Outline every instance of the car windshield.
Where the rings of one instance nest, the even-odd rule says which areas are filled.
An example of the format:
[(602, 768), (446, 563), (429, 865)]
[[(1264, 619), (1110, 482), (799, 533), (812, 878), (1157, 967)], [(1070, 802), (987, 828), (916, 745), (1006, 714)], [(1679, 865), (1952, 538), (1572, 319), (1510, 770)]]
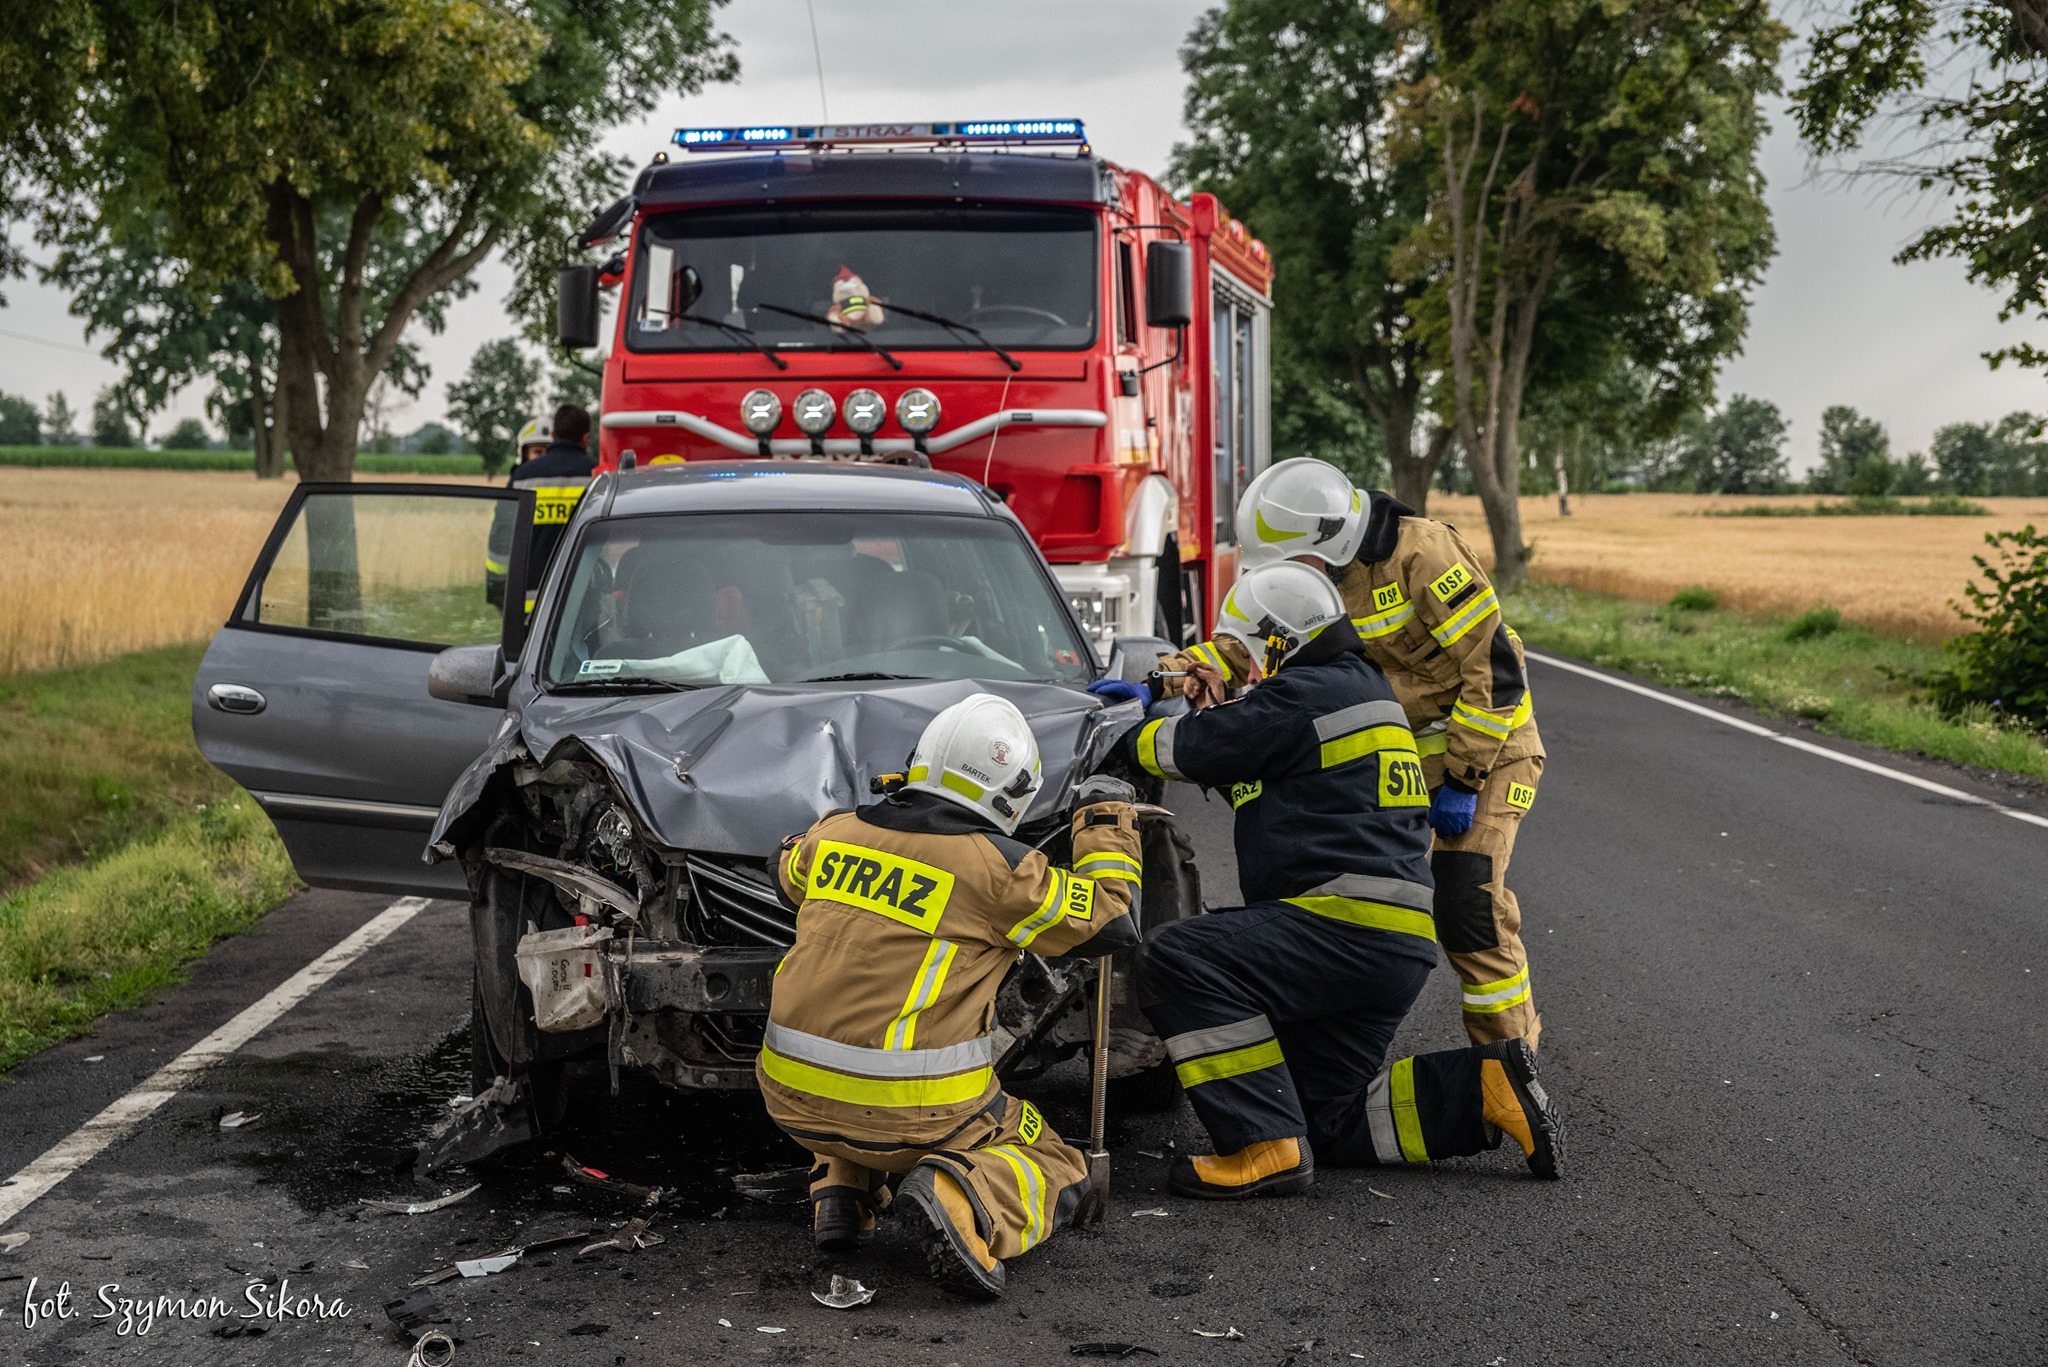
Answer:
[[(719, 326), (750, 329), (757, 344), (778, 349), (863, 349), (860, 336), (885, 349), (979, 349), (975, 333), (1008, 350), (1080, 349), (1092, 345), (1096, 332), (1096, 229), (1088, 211), (1068, 208), (809, 206), (783, 209), (711, 209), (651, 218), (641, 231), (627, 333), (628, 345), (638, 351), (733, 351), (750, 345)], [(894, 302), (925, 317), (888, 307)]]
[(1006, 521), (933, 514), (766, 512), (645, 516), (596, 522), (581, 541), (546, 662), (549, 686), (590, 690), (886, 678), (1028, 680), (1084, 686), (1092, 676), (1087, 653), (1065, 608), (1020, 532)]

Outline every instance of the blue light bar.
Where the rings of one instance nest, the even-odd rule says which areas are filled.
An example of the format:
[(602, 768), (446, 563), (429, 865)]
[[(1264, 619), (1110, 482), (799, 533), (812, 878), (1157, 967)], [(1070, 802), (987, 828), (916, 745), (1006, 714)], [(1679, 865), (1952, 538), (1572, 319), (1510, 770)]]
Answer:
[(920, 143), (968, 145), (1083, 145), (1088, 141), (1081, 120), (1022, 120), (945, 123), (824, 124), (801, 126), (768, 125), (747, 127), (681, 128), (674, 134), (674, 142), (689, 151), (730, 151), (835, 145), (866, 145)]

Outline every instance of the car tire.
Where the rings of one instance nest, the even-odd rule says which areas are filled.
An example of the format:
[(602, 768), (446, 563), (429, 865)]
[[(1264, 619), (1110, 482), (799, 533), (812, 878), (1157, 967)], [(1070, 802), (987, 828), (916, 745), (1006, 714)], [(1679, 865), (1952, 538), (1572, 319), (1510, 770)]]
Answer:
[[(568, 1081), (566, 1064), (558, 1062), (533, 1062), (524, 1069), (533, 1118), (538, 1129), (546, 1131), (560, 1127), (568, 1108)], [(493, 1043), (483, 1003), (481, 987), (473, 978), (470, 1063), (472, 1095), (478, 1095), (490, 1087), (497, 1077), (510, 1075), (513, 1065), (498, 1054)]]

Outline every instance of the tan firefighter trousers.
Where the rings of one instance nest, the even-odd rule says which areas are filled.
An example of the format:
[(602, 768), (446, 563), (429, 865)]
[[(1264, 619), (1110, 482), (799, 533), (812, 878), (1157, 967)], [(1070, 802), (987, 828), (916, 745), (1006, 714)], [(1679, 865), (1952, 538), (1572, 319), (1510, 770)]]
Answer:
[[(1464, 1023), (1474, 1044), (1521, 1036), (1534, 1048), (1539, 1043), (1541, 1021), (1534, 1004), (1518, 900), (1505, 881), (1521, 821), (1534, 802), (1545, 760), (1538, 755), (1505, 762), (1493, 769), (1480, 792), (1473, 822), (1467, 833), (1455, 836), (1436, 835), (1431, 859), (1435, 882), (1435, 922), (1440, 943), (1461, 981)], [(1443, 756), (1439, 754), (1425, 758), (1425, 775), (1433, 793), (1442, 780)]]
[(1007, 1259), (1029, 1250), (1069, 1222), (1086, 1188), (1086, 1156), (1064, 1142), (1029, 1102), (1003, 1094), (938, 1149), (910, 1148), (880, 1151), (872, 1147), (830, 1142), (809, 1135), (802, 1141), (820, 1161), (813, 1171), (812, 1198), (849, 1190), (874, 1194), (883, 1186), (883, 1174), (904, 1175), (927, 1158), (959, 1180), (975, 1210), (979, 1233), (996, 1259)]

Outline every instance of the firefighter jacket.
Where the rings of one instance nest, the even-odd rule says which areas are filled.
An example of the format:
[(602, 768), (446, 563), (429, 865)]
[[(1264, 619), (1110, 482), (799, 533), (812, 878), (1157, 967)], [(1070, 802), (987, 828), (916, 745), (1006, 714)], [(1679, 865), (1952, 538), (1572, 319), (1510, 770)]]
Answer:
[(757, 1075), (772, 1118), (795, 1136), (888, 1148), (939, 1146), (1001, 1096), (995, 1078), (994, 998), (1010, 968), (1023, 953), (1101, 955), (1138, 942), (1131, 917), (1142, 874), (1133, 809), (1126, 803), (1097, 803), (1074, 814), (1072, 872), (932, 794), (912, 793), (826, 816), (787, 848), (777, 867), (784, 894), (800, 905), (794, 945), (777, 970)]
[(1228, 791), (1235, 813), (1234, 841), (1241, 893), (1248, 904), (1280, 901), (1380, 936), (1389, 950), (1436, 962), (1427, 786), (1404, 710), (1382, 673), (1365, 658), (1352, 631), (1340, 622), (1279, 670), (1232, 702), (1144, 723), (1123, 741), (1138, 766), (1155, 775)]
[[(1384, 672), (1419, 739), (1422, 755), (1443, 755), (1445, 776), (1477, 791), (1494, 768), (1508, 761), (1545, 754), (1534, 722), (1522, 643), (1501, 617), (1494, 589), (1461, 535), (1451, 526), (1419, 515), (1383, 491), (1370, 494), (1367, 529), (1356, 559), (1332, 573), (1371, 661)], [(1230, 683), (1242, 682), (1249, 673), (1249, 653), (1231, 637), (1202, 643), (1174, 660), (1196, 659), (1218, 667)]]
[[(510, 474), (507, 487), (534, 490), (535, 498), (533, 531), (528, 554), (528, 592), (530, 608), (532, 591), (537, 588), (556, 546), (593, 478), (596, 462), (583, 447), (564, 441), (554, 441), (540, 455), (517, 465)], [(502, 504), (495, 514), (489, 536), (485, 567), (487, 583), (501, 583), (509, 571), (509, 561), (514, 535), (514, 510)]]

